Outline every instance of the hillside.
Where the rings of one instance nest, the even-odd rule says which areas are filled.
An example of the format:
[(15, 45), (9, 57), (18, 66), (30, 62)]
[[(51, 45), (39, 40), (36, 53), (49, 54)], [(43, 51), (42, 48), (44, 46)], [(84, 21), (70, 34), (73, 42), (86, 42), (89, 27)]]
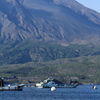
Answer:
[(100, 77), (99, 79), (100, 73), (100, 60), (99, 62), (100, 56), (90, 56), (88, 57), (80, 57), (76, 58), (62, 59), (48, 62), (34, 63), (18, 64), (8, 65), (0, 66), (0, 76), (5, 77), (9, 77), (7, 78), (11, 77), (16, 76), (21, 82), (25, 80), (26, 81), (38, 82), (43, 80), (49, 77), (52, 77), (63, 81), (64, 82), (69, 82), (67, 81), (71, 78), (78, 79), (80, 82), (85, 83), (96, 83), (100, 84)]
[(0, 10), (0, 41), (3, 42), (11, 40), (17, 40), (19, 41), (28, 39), (32, 40), (47, 41), (57, 41), (60, 43), (66, 42), (69, 43), (90, 43), (88, 42), (96, 43), (94, 42), (98, 43), (100, 35), (100, 14), (92, 10), (85, 7), (74, 0), (30, 0), (0, 0), (0, 5), (1, 3)]
[(72, 44), (68, 46), (63, 46), (58, 44), (54, 42), (45, 42), (33, 41), (35, 42), (31, 41), (24, 41), (22, 42), (12, 42), (4, 43), (0, 44), (0, 65), (9, 64), (23, 64), (29, 62), (43, 62), (52, 61), (57, 59), (68, 58), (74, 58), (84, 56), (91, 56), (100, 55), (100, 47), (98, 45), (88, 44), (86, 45)]
[(66, 81), (72, 77), (78, 78), (81, 82), (88, 83), (100, 83), (99, 75), (100, 69), (100, 65), (99, 61), (100, 57), (100, 13), (97, 12), (91, 9), (87, 8), (81, 4), (74, 0), (0, 0), (0, 76), (3, 77), (16, 76), (19, 78), (25, 78), (29, 79), (30, 78), (34, 80), (35, 81), (39, 81), (46, 78), (51, 76), (59, 79), (63, 81)]
[(21, 42), (12, 42), (1, 44), (0, 45), (0, 76), (3, 77), (9, 78), (10, 77), (18, 77), (18, 80), (22, 82), (24, 79), (26, 82), (30, 80), (30, 81), (35, 82), (40, 81), (49, 77), (53, 77), (63, 81), (66, 82), (71, 78), (75, 78), (79, 80), (80, 82), (85, 83), (100, 83), (100, 80), (98, 76), (100, 75), (99, 70), (100, 72), (100, 60), (99, 62), (100, 56), (100, 46), (96, 45), (98, 46), (92, 44), (84, 45), (73, 44), (68, 46), (62, 46), (58, 44), (55, 44), (55, 42), (50, 43), (46, 42), (40, 42), (34, 41), (36, 42), (30, 41), (25, 41)]

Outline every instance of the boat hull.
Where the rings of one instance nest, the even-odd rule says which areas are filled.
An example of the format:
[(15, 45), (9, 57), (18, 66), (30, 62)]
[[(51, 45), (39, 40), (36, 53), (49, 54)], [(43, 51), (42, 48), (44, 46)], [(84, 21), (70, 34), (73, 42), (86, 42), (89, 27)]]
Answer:
[(7, 87), (9, 86), (5, 87), (0, 87), (0, 91), (22, 91), (23, 89), (23, 87), (21, 86), (13, 86)]

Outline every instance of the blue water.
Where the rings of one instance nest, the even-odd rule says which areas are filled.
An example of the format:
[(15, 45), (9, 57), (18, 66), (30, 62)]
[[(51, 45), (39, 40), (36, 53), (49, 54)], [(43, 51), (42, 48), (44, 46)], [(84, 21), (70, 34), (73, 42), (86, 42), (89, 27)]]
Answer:
[(1, 92), (0, 93), (0, 100), (100, 100), (100, 85), (98, 85), (96, 90), (93, 90), (91, 85), (82, 85), (80, 86), (76, 87), (78, 88), (60, 88), (53, 92), (50, 91), (50, 89), (43, 89), (33, 88), (35, 87), (31, 88), (24, 88), (24, 90), (23, 91), (19, 91), (18, 93), (18, 91), (12, 92), (13, 91), (9, 92), (10, 91), (3, 92), (5, 91)]

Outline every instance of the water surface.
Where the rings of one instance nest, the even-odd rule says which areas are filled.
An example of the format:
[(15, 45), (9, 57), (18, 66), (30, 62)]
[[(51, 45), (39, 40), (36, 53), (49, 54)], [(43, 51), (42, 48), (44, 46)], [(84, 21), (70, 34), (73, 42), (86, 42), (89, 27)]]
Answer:
[(11, 91), (9, 92), (10, 91), (3, 92), (5, 91), (1, 92), (0, 93), (0, 100), (100, 100), (100, 85), (98, 85), (96, 90), (92, 89), (92, 86), (90, 85), (82, 85), (80, 86), (76, 87), (78, 88), (60, 88), (53, 92), (50, 91), (50, 89), (40, 89), (32, 87), (33, 88), (24, 88), (24, 90), (22, 91)]

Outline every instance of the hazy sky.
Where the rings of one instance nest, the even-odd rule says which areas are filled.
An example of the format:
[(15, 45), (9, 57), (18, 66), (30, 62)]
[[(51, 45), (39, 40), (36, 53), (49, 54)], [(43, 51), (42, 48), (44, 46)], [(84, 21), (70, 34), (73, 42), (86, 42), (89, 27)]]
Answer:
[(82, 4), (83, 4), (89, 8), (91, 8), (99, 12), (100, 12), (100, 0), (75, 0), (81, 3)]

